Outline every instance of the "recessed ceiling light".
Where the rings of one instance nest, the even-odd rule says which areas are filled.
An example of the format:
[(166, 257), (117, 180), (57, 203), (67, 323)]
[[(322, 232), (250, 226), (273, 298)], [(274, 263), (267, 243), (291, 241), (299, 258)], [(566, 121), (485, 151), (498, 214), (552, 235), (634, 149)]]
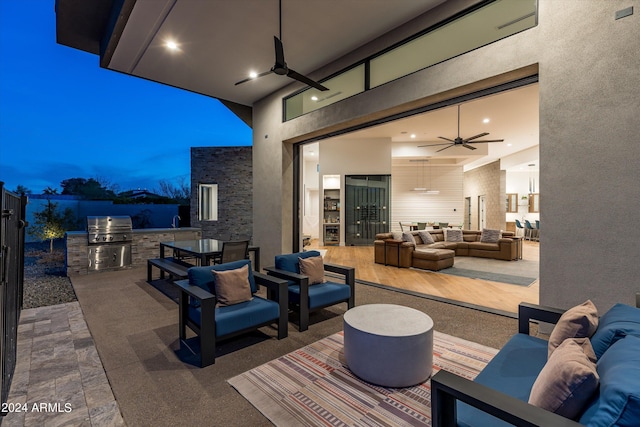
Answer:
[(416, 135), (415, 134), (411, 134), (410, 136), (412, 139), (416, 138)]
[(256, 73), (258, 72), (252, 71), (249, 73), (249, 77), (253, 79), (254, 78), (256, 78), (258, 74)]
[(318, 101), (318, 97), (314, 95), (314, 96), (311, 97), (311, 100), (314, 101)]
[(176, 51), (174, 50), (178, 50), (178, 45), (175, 41), (171, 40), (170, 40), (166, 42), (166, 47), (171, 50)]
[(490, 122), (490, 119), (488, 118), (484, 118), (483, 120), (483, 124), (484, 123), (486, 124)]
[(510, 143), (508, 143), (507, 146), (510, 147), (513, 145)]

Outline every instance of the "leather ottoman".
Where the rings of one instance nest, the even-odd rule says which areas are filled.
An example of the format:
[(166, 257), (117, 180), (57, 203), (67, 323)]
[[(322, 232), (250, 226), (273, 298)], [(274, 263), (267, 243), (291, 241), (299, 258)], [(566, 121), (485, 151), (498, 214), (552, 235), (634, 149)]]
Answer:
[(455, 251), (448, 249), (437, 249), (426, 248), (422, 249), (416, 249), (413, 254), (413, 267), (436, 271), (453, 266), (454, 263)]

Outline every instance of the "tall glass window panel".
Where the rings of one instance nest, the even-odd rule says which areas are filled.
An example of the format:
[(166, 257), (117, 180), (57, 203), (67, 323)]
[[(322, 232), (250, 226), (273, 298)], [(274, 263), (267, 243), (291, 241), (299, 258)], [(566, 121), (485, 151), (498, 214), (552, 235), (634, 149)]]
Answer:
[[(367, 60), (369, 64), (369, 87), (365, 88), (365, 63), (360, 64), (320, 83), (331, 90), (323, 92), (313, 88), (306, 89), (284, 99), (284, 120), (287, 121), (354, 95), (460, 55), (533, 27), (537, 25), (537, 0), (496, 0), (453, 21), (404, 43), (386, 52)], [(483, 58), (489, 62), (493, 58)]]
[(199, 184), (199, 221), (216, 221), (218, 218), (218, 184)]
[(285, 100), (285, 121), (295, 118), (307, 113), (332, 104), (336, 102), (364, 91), (365, 87), (365, 83), (364, 64), (361, 64), (337, 76), (322, 82), (321, 84), (329, 89), (328, 91), (320, 91), (314, 88), (307, 89), (286, 99)]
[[(483, 46), (535, 26), (536, 22), (536, 0), (499, 0), (490, 4), (372, 59), (370, 63), (370, 88), (375, 87)], [(490, 62), (491, 57), (482, 59)]]

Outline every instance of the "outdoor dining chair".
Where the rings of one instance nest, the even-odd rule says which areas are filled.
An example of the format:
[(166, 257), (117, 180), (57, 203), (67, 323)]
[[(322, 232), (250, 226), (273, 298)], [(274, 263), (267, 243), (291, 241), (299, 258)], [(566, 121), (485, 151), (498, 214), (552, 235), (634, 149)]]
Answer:
[(227, 241), (223, 242), (221, 254), (217, 257), (213, 257), (213, 264), (221, 264), (239, 260), (248, 259), (248, 248), (249, 240), (240, 240), (238, 241)]

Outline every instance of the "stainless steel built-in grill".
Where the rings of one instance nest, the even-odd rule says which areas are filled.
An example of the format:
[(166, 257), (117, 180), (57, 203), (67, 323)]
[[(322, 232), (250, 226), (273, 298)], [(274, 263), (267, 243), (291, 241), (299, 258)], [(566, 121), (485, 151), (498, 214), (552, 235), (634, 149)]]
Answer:
[(118, 268), (129, 266), (131, 261), (132, 222), (130, 216), (87, 216), (88, 245), (88, 261), (90, 270), (101, 270), (111, 268)]

